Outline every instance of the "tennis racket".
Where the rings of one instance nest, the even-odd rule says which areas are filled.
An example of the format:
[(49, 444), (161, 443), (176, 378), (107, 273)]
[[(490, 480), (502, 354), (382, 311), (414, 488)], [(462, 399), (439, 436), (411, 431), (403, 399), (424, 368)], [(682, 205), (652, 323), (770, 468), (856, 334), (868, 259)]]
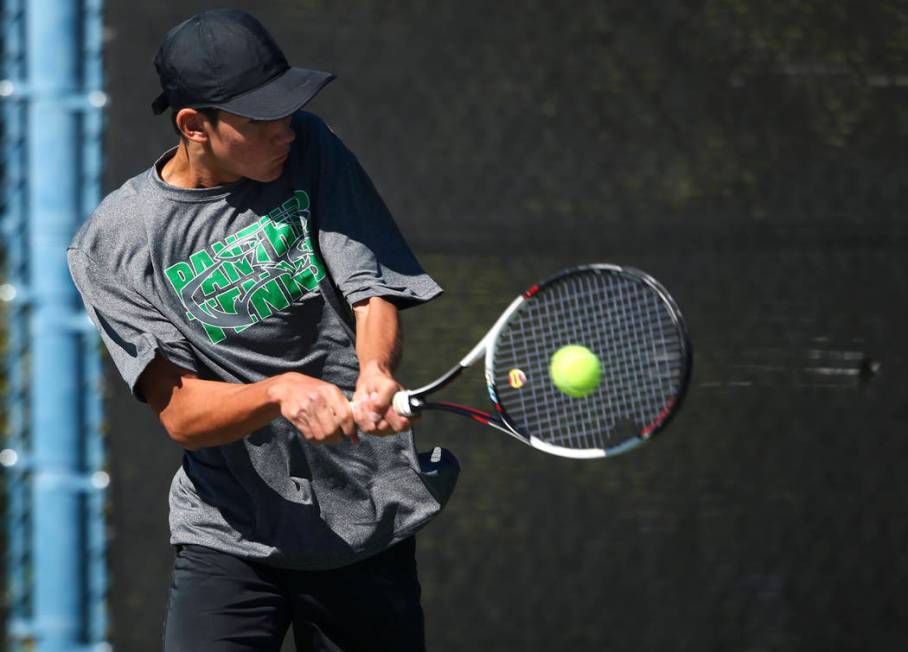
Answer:
[[(409, 417), (429, 409), (455, 413), (503, 432), (543, 452), (578, 459), (600, 458), (627, 452), (659, 433), (679, 410), (688, 385), (692, 362), (692, 351), (685, 323), (678, 307), (665, 288), (645, 272), (603, 263), (567, 269), (533, 286), (514, 299), (484, 337), (455, 367), (428, 385), (395, 394), (392, 407), (400, 414)], [(601, 365), (601, 381), (584, 397), (571, 396), (557, 388), (550, 373), (551, 359), (556, 352), (568, 345), (582, 345), (597, 357)], [(431, 395), (446, 386), (482, 357), (485, 363), (485, 380), (494, 411), (490, 412), (448, 402), (428, 400)]]

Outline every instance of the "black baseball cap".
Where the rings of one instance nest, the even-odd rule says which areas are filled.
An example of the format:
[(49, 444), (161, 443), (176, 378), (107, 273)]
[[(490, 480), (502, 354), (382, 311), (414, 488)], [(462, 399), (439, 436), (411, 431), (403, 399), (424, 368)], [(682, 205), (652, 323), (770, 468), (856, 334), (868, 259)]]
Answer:
[(275, 40), (258, 20), (244, 11), (233, 9), (215, 9), (198, 13), (175, 27), (166, 34), (154, 60), (163, 91), (152, 103), (152, 110), (157, 115), (169, 108), (215, 108), (256, 120), (274, 120), (288, 116), (305, 105), (326, 85), (335, 78), (334, 74), (290, 66)]

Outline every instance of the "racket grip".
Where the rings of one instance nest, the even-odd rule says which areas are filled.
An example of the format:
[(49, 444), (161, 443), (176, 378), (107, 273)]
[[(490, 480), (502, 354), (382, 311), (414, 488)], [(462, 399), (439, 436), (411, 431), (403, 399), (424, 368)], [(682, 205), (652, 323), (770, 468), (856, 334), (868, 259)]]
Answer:
[[(403, 390), (396, 393), (392, 399), (392, 406), (395, 411), (402, 416), (406, 417), (410, 417), (414, 416), (415, 412), (410, 400), (411, 392)], [(360, 408), (360, 402), (356, 400), (347, 401), (355, 417)]]
[(403, 390), (394, 394), (392, 401), (392, 406), (395, 411), (402, 416), (407, 417), (412, 417), (414, 413), (410, 399), (411, 393), (405, 390)]

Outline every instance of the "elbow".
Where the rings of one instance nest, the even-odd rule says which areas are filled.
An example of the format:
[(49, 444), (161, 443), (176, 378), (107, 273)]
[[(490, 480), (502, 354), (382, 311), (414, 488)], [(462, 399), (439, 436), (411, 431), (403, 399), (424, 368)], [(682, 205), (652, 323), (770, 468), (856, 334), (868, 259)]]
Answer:
[(159, 419), (171, 440), (184, 449), (190, 451), (195, 451), (202, 448), (193, 432), (188, 429), (185, 424), (165, 413), (161, 413)]
[(171, 440), (178, 444), (182, 449), (192, 452), (204, 448), (197, 441), (187, 436), (171, 433), (169, 433)]

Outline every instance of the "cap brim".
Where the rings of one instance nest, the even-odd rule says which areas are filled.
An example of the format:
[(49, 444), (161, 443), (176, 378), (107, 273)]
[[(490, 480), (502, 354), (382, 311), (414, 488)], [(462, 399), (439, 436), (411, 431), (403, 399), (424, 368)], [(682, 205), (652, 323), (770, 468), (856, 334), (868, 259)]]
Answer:
[(330, 82), (335, 79), (335, 74), (319, 71), (292, 67), (259, 88), (234, 98), (227, 102), (207, 105), (230, 113), (257, 120), (276, 120), (290, 115), (304, 106), (310, 101)]

